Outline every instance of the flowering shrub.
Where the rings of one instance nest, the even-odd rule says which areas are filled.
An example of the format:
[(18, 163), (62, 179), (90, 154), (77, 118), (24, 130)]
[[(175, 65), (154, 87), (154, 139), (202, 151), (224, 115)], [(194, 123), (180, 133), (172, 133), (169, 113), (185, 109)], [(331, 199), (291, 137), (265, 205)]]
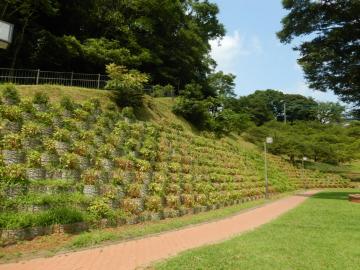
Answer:
[(83, 172), (81, 176), (81, 180), (87, 185), (95, 185), (100, 177), (100, 172), (98, 170), (92, 169), (88, 169)]
[(22, 139), (22, 138), (20, 135), (16, 134), (5, 134), (2, 140), (2, 145), (3, 149), (12, 150), (17, 150), (21, 149), (22, 145), (21, 143)]
[(21, 122), (22, 120), (22, 113), (21, 108), (20, 108), (17, 106), (2, 105), (1, 107), (0, 105), (0, 111), (1, 115), (4, 119), (8, 119), (10, 121), (17, 122)]
[(160, 210), (162, 208), (161, 197), (159, 196), (153, 195), (155, 196), (149, 196), (146, 200), (145, 205), (146, 209), (150, 211), (154, 211), (156, 212)]
[(71, 138), (71, 134), (69, 130), (63, 129), (57, 129), (55, 133), (54, 134), (54, 138), (59, 141), (66, 142), (70, 142)]
[(77, 155), (72, 153), (65, 153), (64, 155), (60, 157), (60, 163), (63, 168), (68, 169), (77, 169), (79, 165), (79, 163)]
[(33, 122), (26, 122), (22, 127), (21, 132), (24, 137), (35, 137), (41, 134), (41, 130), (39, 125), (37, 123)]
[(27, 153), (27, 163), (28, 167), (40, 167), (41, 165), (41, 153), (37, 151), (31, 151)]

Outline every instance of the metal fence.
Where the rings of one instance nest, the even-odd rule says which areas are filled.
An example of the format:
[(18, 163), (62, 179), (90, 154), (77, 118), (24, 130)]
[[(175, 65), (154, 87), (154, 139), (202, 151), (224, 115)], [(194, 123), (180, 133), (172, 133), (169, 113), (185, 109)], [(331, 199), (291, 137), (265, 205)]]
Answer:
[(37, 70), (31, 69), (14, 69), (0, 68), (0, 82), (9, 82), (17, 84), (23, 84), (27, 85), (38, 84), (52, 84), (68, 86), (74, 86), (88, 88), (103, 89), (105, 86), (108, 79), (108, 75), (67, 72), (45, 71), (38, 69)]

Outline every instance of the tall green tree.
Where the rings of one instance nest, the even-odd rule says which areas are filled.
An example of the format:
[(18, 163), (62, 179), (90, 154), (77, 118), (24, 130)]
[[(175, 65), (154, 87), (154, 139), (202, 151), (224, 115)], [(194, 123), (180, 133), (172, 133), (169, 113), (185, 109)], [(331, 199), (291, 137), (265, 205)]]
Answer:
[(286, 43), (290, 43), (294, 38), (298, 37), (307, 36), (307, 39), (294, 49), (300, 51), (300, 57), (298, 60), (304, 71), (310, 87), (316, 90), (325, 91), (331, 90), (341, 98), (344, 102), (353, 102), (360, 106), (360, 21), (359, 12), (360, 14), (360, 0), (321, 0), (317, 1), (309, 0), (283, 0), (283, 7), (290, 12), (282, 19), (282, 30), (277, 34), (281, 42)]

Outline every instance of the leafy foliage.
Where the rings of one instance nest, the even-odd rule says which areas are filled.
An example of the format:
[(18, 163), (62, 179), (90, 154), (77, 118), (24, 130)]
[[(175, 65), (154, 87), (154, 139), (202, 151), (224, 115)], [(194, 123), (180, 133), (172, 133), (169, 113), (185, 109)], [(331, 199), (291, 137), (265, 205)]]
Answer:
[(303, 42), (296, 48), (300, 53), (299, 63), (303, 68), (307, 79), (311, 88), (322, 91), (333, 90), (335, 94), (339, 95), (344, 102), (353, 102), (360, 106), (360, 68), (359, 64), (360, 56), (360, 46), (358, 41), (360, 36), (360, 23), (358, 14), (360, 9), (360, 2), (355, 0), (323, 1), (283, 0), (283, 7), (290, 12), (282, 19), (282, 29), (278, 34), (280, 41), (284, 43), (289, 43), (296, 37), (307, 35), (310, 36), (309, 40)]

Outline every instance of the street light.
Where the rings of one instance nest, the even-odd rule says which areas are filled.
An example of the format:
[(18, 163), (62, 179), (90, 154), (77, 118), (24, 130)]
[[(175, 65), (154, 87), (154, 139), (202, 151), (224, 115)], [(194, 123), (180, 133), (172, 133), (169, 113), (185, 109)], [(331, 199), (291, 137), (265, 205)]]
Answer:
[(268, 199), (268, 181), (267, 164), (267, 144), (272, 144), (273, 142), (273, 138), (271, 137), (266, 137), (266, 139), (264, 143), (264, 158), (265, 174), (265, 198)]
[(302, 159), (302, 166), (304, 170), (304, 161), (307, 161), (307, 157), (305, 155)]
[(5, 49), (6, 49), (11, 42), (12, 42), (12, 38), (14, 25), (10, 23), (6, 22), (0, 20), (0, 48)]
[(284, 119), (284, 123), (285, 125), (287, 121), (286, 110), (286, 101), (285, 100), (281, 100), (279, 101), (283, 103), (283, 109)]

